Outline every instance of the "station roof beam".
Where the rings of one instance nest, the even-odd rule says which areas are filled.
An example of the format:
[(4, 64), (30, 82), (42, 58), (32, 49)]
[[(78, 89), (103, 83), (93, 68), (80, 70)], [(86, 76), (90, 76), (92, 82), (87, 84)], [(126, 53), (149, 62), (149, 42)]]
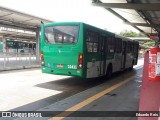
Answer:
[(129, 24), (140, 31), (141, 32), (145, 33), (148, 35), (152, 34), (156, 34), (160, 32), (160, 1), (158, 0), (113, 0), (92, 0), (94, 6), (97, 6), (102, 7), (106, 9), (121, 19), (127, 24)]
[(160, 9), (160, 3), (156, 4), (158, 3), (151, 3), (153, 4), (147, 3), (142, 4), (140, 3), (93, 3), (94, 6), (97, 6), (107, 8), (113, 8), (128, 9), (140, 10), (144, 10), (159, 11)]

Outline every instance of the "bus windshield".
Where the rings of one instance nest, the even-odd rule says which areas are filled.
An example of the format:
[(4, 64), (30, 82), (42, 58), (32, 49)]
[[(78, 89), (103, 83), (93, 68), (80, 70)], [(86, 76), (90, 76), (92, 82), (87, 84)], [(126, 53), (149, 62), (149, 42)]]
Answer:
[(48, 44), (76, 44), (77, 42), (79, 30), (79, 26), (48, 26), (50, 27), (45, 27), (45, 42)]

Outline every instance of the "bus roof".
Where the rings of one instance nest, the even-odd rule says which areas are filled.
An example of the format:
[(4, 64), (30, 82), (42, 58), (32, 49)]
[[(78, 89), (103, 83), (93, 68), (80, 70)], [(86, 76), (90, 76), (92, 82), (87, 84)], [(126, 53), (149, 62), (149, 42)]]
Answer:
[(96, 27), (92, 25), (81, 22), (53, 22), (49, 23), (45, 23), (44, 26), (47, 27), (53, 25), (65, 25), (63, 24), (68, 25), (76, 25), (83, 24), (95, 29), (101, 32), (103, 33), (101, 34), (106, 34), (106, 33), (114, 36), (118, 38), (120, 38), (124, 40), (133, 41), (134, 41), (134, 40), (127, 38), (123, 36), (118, 35), (109, 31)]

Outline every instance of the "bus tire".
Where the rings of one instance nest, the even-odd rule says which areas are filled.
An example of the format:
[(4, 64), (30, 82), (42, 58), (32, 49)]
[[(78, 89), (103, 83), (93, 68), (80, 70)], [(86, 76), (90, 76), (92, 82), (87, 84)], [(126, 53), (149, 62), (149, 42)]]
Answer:
[(107, 78), (111, 78), (112, 74), (112, 64), (110, 63), (107, 68), (106, 78), (107, 76)]

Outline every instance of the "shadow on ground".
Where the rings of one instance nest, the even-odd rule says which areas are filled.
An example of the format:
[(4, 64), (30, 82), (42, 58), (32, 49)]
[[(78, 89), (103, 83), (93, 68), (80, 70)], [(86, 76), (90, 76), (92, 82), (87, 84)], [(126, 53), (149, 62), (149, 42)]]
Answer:
[(109, 79), (107, 79), (104, 77), (103, 77), (88, 79), (73, 77), (71, 77), (63, 79), (61, 79), (54, 81), (38, 84), (35, 86), (38, 87), (48, 89), (54, 90), (63, 91), (62, 93), (54, 95), (50, 97), (48, 97), (44, 99), (39, 100), (23, 106), (10, 110), (11, 111), (35, 111), (42, 108), (54, 103), (61, 100), (73, 95), (77, 93), (81, 92), (85, 90), (96, 86), (107, 82), (109, 83), (113, 79), (123, 76), (127, 77), (126, 78), (131, 76), (132, 75), (136, 74), (136, 72), (135, 70), (131, 71), (125, 70), (127, 71), (120, 72), (113, 74), (113, 77)]

